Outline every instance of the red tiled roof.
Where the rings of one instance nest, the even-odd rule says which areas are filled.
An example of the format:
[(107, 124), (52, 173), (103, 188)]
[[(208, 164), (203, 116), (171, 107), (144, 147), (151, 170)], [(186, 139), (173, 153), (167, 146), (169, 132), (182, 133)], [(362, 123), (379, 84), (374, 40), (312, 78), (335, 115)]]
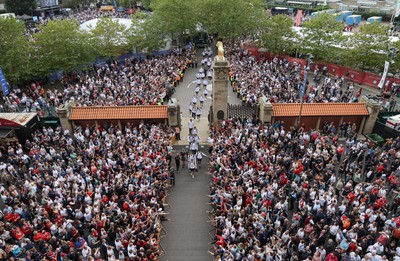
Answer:
[(167, 106), (158, 106), (156, 105), (152, 106), (102, 106), (80, 107), (73, 107), (69, 119), (72, 120), (89, 120), (112, 119), (151, 119), (164, 119), (168, 118), (167, 110)]
[[(368, 111), (366, 107), (365, 103), (303, 103), (302, 116), (365, 116), (369, 115)], [(300, 111), (300, 103), (285, 103), (287, 104), (279, 103), (273, 103), (273, 114), (275, 117), (288, 116), (298, 116)]]

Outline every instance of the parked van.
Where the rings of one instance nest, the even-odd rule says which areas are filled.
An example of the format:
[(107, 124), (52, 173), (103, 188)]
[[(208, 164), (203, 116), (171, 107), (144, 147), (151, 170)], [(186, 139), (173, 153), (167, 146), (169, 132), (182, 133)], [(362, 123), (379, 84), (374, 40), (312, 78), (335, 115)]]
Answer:
[(386, 122), (386, 126), (390, 127), (396, 130), (400, 130), (400, 114), (398, 115), (393, 116), (389, 118), (388, 118)]
[(102, 5), (99, 10), (99, 11), (104, 12), (115, 12), (115, 7), (112, 5)]

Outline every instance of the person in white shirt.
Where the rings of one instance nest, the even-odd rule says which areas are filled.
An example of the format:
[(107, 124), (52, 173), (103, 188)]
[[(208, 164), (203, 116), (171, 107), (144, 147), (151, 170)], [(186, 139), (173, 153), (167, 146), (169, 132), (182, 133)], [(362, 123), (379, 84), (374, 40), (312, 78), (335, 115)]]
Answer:
[(82, 250), (82, 255), (85, 261), (91, 256), (92, 252), (91, 248), (89, 246), (85, 245)]

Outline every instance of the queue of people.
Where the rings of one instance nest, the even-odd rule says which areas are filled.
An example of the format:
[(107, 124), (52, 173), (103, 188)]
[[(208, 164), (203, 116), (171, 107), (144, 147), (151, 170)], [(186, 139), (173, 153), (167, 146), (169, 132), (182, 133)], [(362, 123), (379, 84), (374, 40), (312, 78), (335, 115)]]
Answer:
[(376, 147), (365, 141), (358, 141), (356, 132), (349, 128), (346, 132), (347, 141), (344, 145), (335, 138), (339, 131), (327, 132), (290, 127), (283, 124), (263, 124), (256, 120), (227, 119), (221, 122), (221, 127), (210, 129), (211, 157), (210, 174), (212, 178), (211, 196), (212, 214), (212, 222), (215, 228), (214, 249), (211, 253), (216, 260), (232, 261), (237, 260), (311, 260), (315, 261), (330, 260), (400, 260), (400, 223), (399, 210), (400, 196), (398, 187), (400, 172), (400, 138), (393, 139), (382, 148)]

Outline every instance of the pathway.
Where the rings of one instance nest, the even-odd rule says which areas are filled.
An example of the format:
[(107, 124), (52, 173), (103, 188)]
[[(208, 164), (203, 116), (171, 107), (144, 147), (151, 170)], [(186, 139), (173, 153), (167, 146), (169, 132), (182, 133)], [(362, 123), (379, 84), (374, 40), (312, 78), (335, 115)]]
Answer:
[[(208, 146), (201, 146), (203, 152), (207, 155), (203, 160), (201, 169), (195, 175), (193, 180), (188, 172), (187, 165), (176, 173), (176, 185), (171, 188), (171, 192), (167, 200), (169, 205), (166, 209), (168, 221), (163, 221), (163, 226), (167, 234), (161, 242), (166, 254), (161, 259), (161, 261), (177, 261), (184, 260), (199, 261), (212, 260), (212, 256), (208, 252), (211, 246), (209, 243), (211, 239), (209, 232), (213, 227), (208, 222), (209, 218), (207, 212), (209, 210), (209, 196), (208, 198), (210, 181), (207, 171), (208, 169), (209, 159), (207, 150)], [(173, 97), (176, 98), (182, 113), (182, 120), (181, 141), (177, 141), (174, 147), (173, 157), (184, 149), (188, 152), (188, 138), (189, 104), (194, 93), (196, 74), (199, 68), (187, 68), (184, 79), (176, 88), (176, 92)], [(207, 98), (202, 109), (202, 114), (200, 120), (195, 120), (195, 125), (203, 145), (208, 138), (208, 120), (207, 116), (211, 103), (211, 99)], [(212, 92), (211, 83), (208, 87), (209, 97)]]

